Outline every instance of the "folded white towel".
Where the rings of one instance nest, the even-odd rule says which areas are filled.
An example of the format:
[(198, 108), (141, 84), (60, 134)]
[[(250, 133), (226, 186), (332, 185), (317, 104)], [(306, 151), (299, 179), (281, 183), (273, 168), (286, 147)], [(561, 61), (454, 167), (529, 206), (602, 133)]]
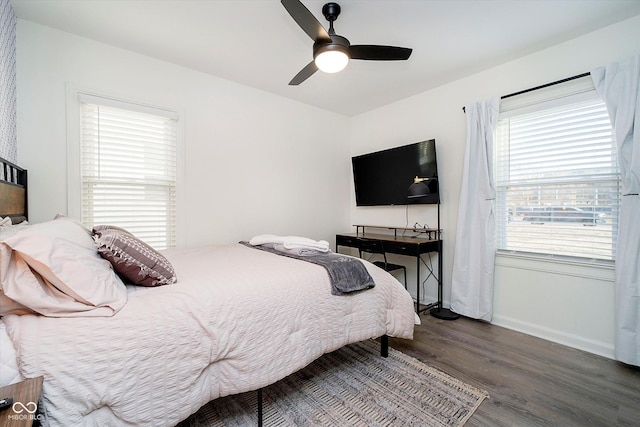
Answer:
[[(315, 249), (301, 248), (288, 249), (282, 244), (275, 244), (272, 248), (285, 254), (287, 254), (305, 257), (306, 256), (312, 256), (321, 254), (322, 252)], [(261, 245), (264, 246), (269, 246), (267, 245)]]
[(323, 240), (319, 241), (316, 241), (309, 238), (297, 236), (281, 236), (269, 234), (264, 234), (262, 235), (257, 235), (250, 239), (249, 243), (254, 246), (268, 244), (282, 245), (287, 249), (306, 249), (315, 250), (321, 252), (329, 252), (329, 243)]
[(320, 252), (329, 252), (329, 243), (323, 240), (317, 241), (302, 237), (292, 236), (284, 240), (284, 247), (288, 249), (311, 249), (316, 250)]
[(280, 236), (269, 234), (264, 234), (258, 235), (250, 239), (249, 243), (254, 246), (261, 245), (269, 243), (276, 244), (284, 244), (286, 236)]

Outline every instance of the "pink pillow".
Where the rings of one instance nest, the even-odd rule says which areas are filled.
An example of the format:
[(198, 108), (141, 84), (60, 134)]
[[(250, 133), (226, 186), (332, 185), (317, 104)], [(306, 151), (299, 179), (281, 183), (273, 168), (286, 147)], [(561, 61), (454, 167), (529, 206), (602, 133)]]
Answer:
[(51, 221), (33, 225), (22, 230), (0, 243), (0, 258), (2, 287), (6, 296), (31, 309), (45, 315), (68, 316), (87, 311), (95, 311), (88, 316), (111, 316), (121, 309), (127, 301), (126, 287), (107, 262), (99, 256), (89, 230), (73, 220), (61, 218)]

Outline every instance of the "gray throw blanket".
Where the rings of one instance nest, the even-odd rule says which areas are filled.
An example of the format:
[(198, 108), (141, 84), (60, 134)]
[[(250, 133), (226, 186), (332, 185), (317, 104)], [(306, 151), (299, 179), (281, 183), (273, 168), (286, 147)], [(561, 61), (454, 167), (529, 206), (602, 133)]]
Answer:
[(244, 241), (239, 242), (249, 247), (273, 253), (279, 255), (310, 262), (321, 266), (325, 268), (330, 278), (332, 295), (341, 295), (372, 288), (376, 285), (367, 270), (361, 261), (355, 258), (331, 252), (324, 253), (320, 252), (313, 255), (297, 255), (293, 253), (286, 253), (264, 245), (260, 245), (254, 246)]

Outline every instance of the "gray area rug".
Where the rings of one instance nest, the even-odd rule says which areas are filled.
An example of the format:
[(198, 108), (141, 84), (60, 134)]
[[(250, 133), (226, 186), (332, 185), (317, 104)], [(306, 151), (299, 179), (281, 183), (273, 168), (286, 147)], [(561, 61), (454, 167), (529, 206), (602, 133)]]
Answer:
[[(263, 390), (263, 422), (265, 427), (284, 426), (462, 426), (472, 415), (488, 394), (484, 391), (467, 384), (400, 352), (390, 348), (388, 359), (380, 356), (380, 344), (371, 340), (350, 345), (321, 357), (303, 369), (268, 387)], [(217, 399), (204, 406), (196, 413), (181, 423), (179, 427), (257, 426), (257, 391)]]

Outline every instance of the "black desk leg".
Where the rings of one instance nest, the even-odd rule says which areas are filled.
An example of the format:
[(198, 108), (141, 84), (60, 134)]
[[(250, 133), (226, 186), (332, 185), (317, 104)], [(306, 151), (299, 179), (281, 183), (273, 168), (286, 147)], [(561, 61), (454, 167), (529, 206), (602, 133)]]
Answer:
[(420, 276), (421, 258), (419, 253), (416, 258), (417, 260), (417, 266), (416, 270), (417, 282), (416, 280), (417, 285), (416, 296), (417, 294), (416, 308), (416, 312), (419, 316), (420, 314)]

